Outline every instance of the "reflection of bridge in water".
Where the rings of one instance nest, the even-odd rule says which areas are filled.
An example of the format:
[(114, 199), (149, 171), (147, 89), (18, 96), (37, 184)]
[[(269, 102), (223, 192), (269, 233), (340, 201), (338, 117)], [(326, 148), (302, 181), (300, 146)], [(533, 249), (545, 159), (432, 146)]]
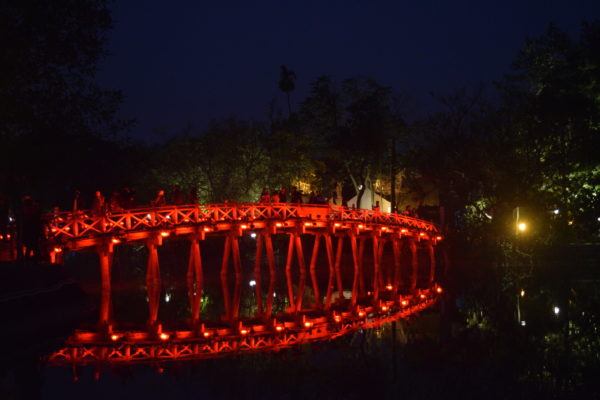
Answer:
[[(100, 362), (136, 362), (206, 358), (233, 352), (274, 350), (312, 341), (332, 339), (359, 329), (376, 327), (388, 322), (407, 317), (434, 304), (441, 288), (435, 284), (436, 268), (436, 243), (442, 239), (436, 226), (426, 221), (401, 215), (317, 205), (269, 204), (193, 205), (131, 210), (98, 217), (85, 212), (52, 214), (46, 227), (51, 259), (60, 262), (65, 250), (95, 249), (99, 256), (101, 283), (100, 315), (98, 330), (74, 333), (64, 347), (50, 356), (50, 362), (57, 364), (82, 364)], [(113, 322), (111, 294), (111, 270), (115, 246), (133, 242), (144, 242), (148, 250), (146, 284), (149, 310), (147, 330), (122, 330)], [(171, 330), (161, 324), (158, 317), (161, 287), (158, 250), (164, 241), (174, 237), (186, 238), (190, 243), (187, 273), (188, 293), (191, 321), (185, 330)], [(204, 320), (202, 313), (202, 298), (205, 281), (200, 243), (208, 237), (223, 237), (220, 277), (224, 314), (219, 322)], [(257, 239), (253, 271), (256, 311), (252, 318), (240, 318), (242, 272), (239, 239), (248, 233)], [(288, 244), (284, 271), (288, 308), (282, 313), (273, 312), (273, 299), (278, 276), (273, 241), (275, 235), (287, 235)], [(348, 241), (352, 259), (352, 287), (344, 288), (341, 264), (344, 245)], [(302, 238), (312, 235), (312, 250), (307, 269)], [(327, 272), (327, 284), (322, 291), (316, 272)], [(318, 271), (322, 243), (326, 262), (326, 271)], [(305, 295), (308, 274), (310, 276), (311, 304), (306, 304)], [(263, 263), (268, 269), (268, 281), (263, 289)], [(367, 267), (365, 254), (367, 240), (372, 253)], [(393, 262), (383, 262), (386, 249), (391, 253)], [(230, 283), (230, 260), (233, 265), (233, 282)]]

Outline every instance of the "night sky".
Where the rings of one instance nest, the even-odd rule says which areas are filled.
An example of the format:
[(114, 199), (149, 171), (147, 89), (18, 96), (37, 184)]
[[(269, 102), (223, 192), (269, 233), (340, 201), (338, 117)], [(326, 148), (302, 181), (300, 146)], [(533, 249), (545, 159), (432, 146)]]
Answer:
[(146, 0), (117, 2), (113, 5), (114, 30), (110, 34), (109, 57), (102, 65), (98, 80), (107, 87), (120, 89), (124, 92), (123, 116), (138, 119), (132, 136), (154, 141), (177, 132), (189, 124), (201, 130), (211, 118), (234, 117), (264, 119), (271, 99), (276, 98), (283, 111), (286, 99), (277, 86), (280, 64), (287, 64), (298, 76), (296, 91), (291, 95), (295, 106), (307, 93), (310, 82), (319, 75), (327, 74), (338, 80), (359, 75), (372, 77), (411, 98), (407, 110), (409, 119), (434, 107), (429, 92), (444, 93), (458, 87), (496, 79), (509, 70), (511, 62), (526, 38), (541, 34), (551, 20), (569, 32), (577, 33), (582, 19), (600, 19), (600, 0), (548, 1), (507, 0), (490, 2), (486, 1), (321, 1), (199, 2)]

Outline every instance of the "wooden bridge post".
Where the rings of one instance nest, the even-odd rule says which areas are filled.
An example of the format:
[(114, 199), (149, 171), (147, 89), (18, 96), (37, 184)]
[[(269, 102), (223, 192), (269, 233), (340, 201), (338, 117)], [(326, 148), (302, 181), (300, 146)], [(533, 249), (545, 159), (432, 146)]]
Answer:
[(255, 263), (254, 267), (255, 289), (255, 293), (257, 309), (257, 315), (259, 316), (263, 314), (262, 299), (261, 271), (262, 257), (263, 237), (262, 233), (258, 235), (257, 234), (256, 243)]
[(358, 295), (362, 297), (365, 295), (364, 267), (364, 256), (365, 238), (359, 236), (358, 257), (358, 285), (359, 283), (358, 291)]
[(412, 293), (416, 290), (417, 285), (418, 269), (418, 258), (417, 245), (415, 239), (411, 238), (408, 241), (409, 248), (411, 255), (411, 266), (409, 286), (409, 292)]
[(399, 287), (401, 283), (401, 260), (400, 255), (401, 257), (400, 246), (400, 240), (395, 237), (392, 241), (394, 259), (393, 290), (394, 298), (398, 293)]
[(149, 251), (147, 264), (146, 281), (149, 304), (149, 318), (148, 322), (150, 329), (154, 332), (158, 327), (158, 314), (160, 299), (160, 289), (161, 291), (159, 264), (158, 252), (157, 247), (162, 243), (161, 238), (158, 234), (157, 236), (148, 240), (147, 247)]
[(239, 247), (239, 236), (232, 236), (231, 241), (231, 248), (233, 257), (233, 261), (235, 274), (235, 283), (234, 290), (233, 305), (231, 319), (233, 322), (239, 318), (239, 314), (241, 298), (242, 277), (241, 264), (240, 252)]
[(301, 311), (305, 286), (306, 276), (306, 268), (301, 239), (301, 236), (298, 232), (295, 237), (296, 253), (300, 271), (299, 276), (299, 281), (296, 302), (296, 312)]
[(335, 260), (335, 266), (334, 264), (335, 270), (336, 279), (338, 294), (338, 301), (343, 300), (343, 283), (341, 273), (341, 260), (343, 252), (344, 235), (338, 236), (336, 251)]
[(326, 311), (330, 309), (332, 296), (334, 286), (335, 274), (334, 262), (332, 241), (329, 233), (325, 233), (325, 244), (328, 263), (329, 270), (327, 290), (326, 294), (325, 307)]
[(267, 260), (269, 267), (269, 285), (266, 303), (265, 318), (270, 318), (272, 313), (273, 302), (274, 292), (276, 280), (276, 274), (275, 261), (273, 249), (272, 238), (270, 233), (266, 233), (264, 239), (265, 248), (266, 250)]
[(220, 275), (221, 282), (223, 295), (224, 309), (225, 319), (229, 319), (231, 315), (230, 293), (228, 283), (228, 269), (230, 250), (230, 237), (228, 234), (225, 238), (223, 254)]
[(352, 289), (352, 296), (351, 305), (354, 306), (357, 304), (359, 285), (359, 275), (360, 271), (359, 256), (357, 249), (356, 235), (352, 231), (350, 234), (350, 240), (353, 259), (354, 269), (354, 273)]
[(199, 239), (197, 235), (194, 235), (190, 241), (190, 250), (187, 275), (188, 291), (188, 295), (190, 302), (192, 321), (194, 328), (197, 327), (200, 320), (202, 295), (203, 295), (203, 271)]
[(294, 248), (295, 232), (289, 235), (288, 251), (287, 254), (285, 270), (286, 274), (286, 279), (288, 294), (288, 298), (290, 306), (289, 307), (291, 312), (295, 312), (295, 305), (293, 288), (293, 284), (291, 268), (292, 263), (294, 254)]
[(112, 244), (105, 244), (98, 247), (101, 281), (101, 288), (100, 311), (99, 320), (100, 328), (106, 333), (110, 333), (111, 317), (111, 278), (113, 254), (113, 248)]
[(316, 272), (316, 266), (320, 244), (321, 234), (317, 233), (315, 237), (311, 258), (309, 270), (310, 270), (311, 279), (314, 297), (314, 304), (316, 308), (320, 308), (322, 305), (320, 291), (318, 286), (318, 282)]
[(377, 256), (379, 265), (379, 273), (378, 277), (379, 281), (379, 291), (383, 290), (386, 286), (386, 282), (391, 284), (391, 277), (390, 268), (385, 268), (383, 261), (383, 255), (385, 247), (387, 240), (386, 238), (381, 238), (379, 242), (378, 248), (378, 252)]
[(380, 269), (379, 260), (379, 248), (378, 248), (380, 244), (378, 236), (375, 234), (372, 235), (373, 253), (373, 275), (372, 280), (373, 300), (376, 301), (379, 299), (379, 289), (380, 291), (379, 284)]
[(429, 240), (427, 244), (428, 255), (429, 261), (429, 270), (428, 283), (428, 287), (431, 287), (434, 283), (435, 279), (436, 265), (435, 248), (434, 248), (432, 240)]

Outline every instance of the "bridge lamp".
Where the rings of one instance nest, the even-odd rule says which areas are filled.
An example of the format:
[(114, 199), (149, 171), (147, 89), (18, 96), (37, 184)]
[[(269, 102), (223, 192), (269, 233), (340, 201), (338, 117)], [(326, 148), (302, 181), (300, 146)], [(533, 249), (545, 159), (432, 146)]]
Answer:
[(113, 341), (117, 341), (120, 337), (120, 335), (116, 334), (112, 334), (110, 337), (111, 340)]
[(244, 230), (248, 228), (248, 225), (244, 224), (243, 224), (240, 226), (242, 230)]
[(526, 231), (528, 227), (526, 223), (524, 222), (519, 222), (517, 225), (517, 230), (522, 233)]
[(335, 316), (334, 314), (334, 321), (338, 323), (341, 322), (342, 319), (341, 316), (336, 314)]
[(358, 227), (358, 229), (363, 229), (364, 226), (361, 224), (359, 224)]
[(403, 228), (399, 231), (404, 234), (407, 233), (408, 233), (408, 229), (404, 228)]
[(280, 222), (278, 222), (274, 225), (279, 228), (283, 226), (284, 225)]
[(389, 291), (393, 290), (393, 285), (391, 284), (387, 284), (386, 287), (387, 290)]
[(251, 232), (250, 235), (251, 238), (254, 239), (258, 236), (257, 235), (256, 232)]
[(427, 297), (423, 294), (420, 294), (419, 298), (420, 296), (420, 299), (424, 299)]
[(363, 317), (366, 315), (364, 311), (363, 310), (359, 310), (358, 312), (358, 316), (362, 318)]
[(160, 333), (159, 337), (161, 340), (165, 341), (169, 339), (169, 335), (167, 333), (161, 332), (163, 333)]
[(520, 294), (521, 297), (524, 297), (525, 295), (525, 290), (523, 289), (521, 289)]
[(284, 329), (285, 328), (281, 325), (277, 325), (276, 324), (275, 329), (278, 332), (282, 332)]
[(440, 235), (438, 235), (437, 237), (436, 235), (436, 240), (439, 241), (440, 241), (444, 238)]
[(212, 334), (208, 331), (204, 331), (206, 332), (203, 332), (203, 336), (206, 338), (210, 337), (211, 335)]
[(313, 323), (309, 321), (307, 321), (304, 323), (304, 327), (307, 328), (311, 328), (313, 325)]
[(249, 282), (249, 286), (251, 287), (255, 287), (256, 285), (256, 280), (250, 280)]
[(388, 310), (388, 306), (384, 305), (381, 306), (381, 311), (383, 312), (387, 312)]
[[(337, 222), (335, 223), (334, 224), (335, 227), (340, 227), (341, 225), (341, 224)], [(599, 219), (600, 221), (600, 218)]]
[(170, 236), (170, 232), (168, 231), (161, 231), (160, 234), (161, 237), (166, 237)]
[(401, 305), (405, 307), (408, 306), (409, 303), (408, 300), (402, 300), (401, 303)]
[(436, 292), (439, 294), (441, 294), (443, 291), (442, 287), (438, 286), (436, 289)]
[(249, 330), (245, 328), (241, 328), (240, 330), (240, 334), (243, 335), (247, 335), (249, 332)]
[(63, 251), (62, 247), (54, 247), (54, 249), (53, 249), (55, 253), (61, 253)]
[(117, 244), (121, 242), (122, 241), (118, 238), (114, 237), (111, 240), (111, 241), (113, 244)]

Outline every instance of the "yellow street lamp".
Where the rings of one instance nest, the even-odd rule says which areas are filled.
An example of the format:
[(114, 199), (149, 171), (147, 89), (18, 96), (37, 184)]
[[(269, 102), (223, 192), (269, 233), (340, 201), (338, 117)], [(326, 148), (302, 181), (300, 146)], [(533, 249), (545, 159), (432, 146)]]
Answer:
[(527, 229), (527, 224), (524, 222), (520, 222), (517, 224), (517, 228), (519, 232), (525, 232)]

